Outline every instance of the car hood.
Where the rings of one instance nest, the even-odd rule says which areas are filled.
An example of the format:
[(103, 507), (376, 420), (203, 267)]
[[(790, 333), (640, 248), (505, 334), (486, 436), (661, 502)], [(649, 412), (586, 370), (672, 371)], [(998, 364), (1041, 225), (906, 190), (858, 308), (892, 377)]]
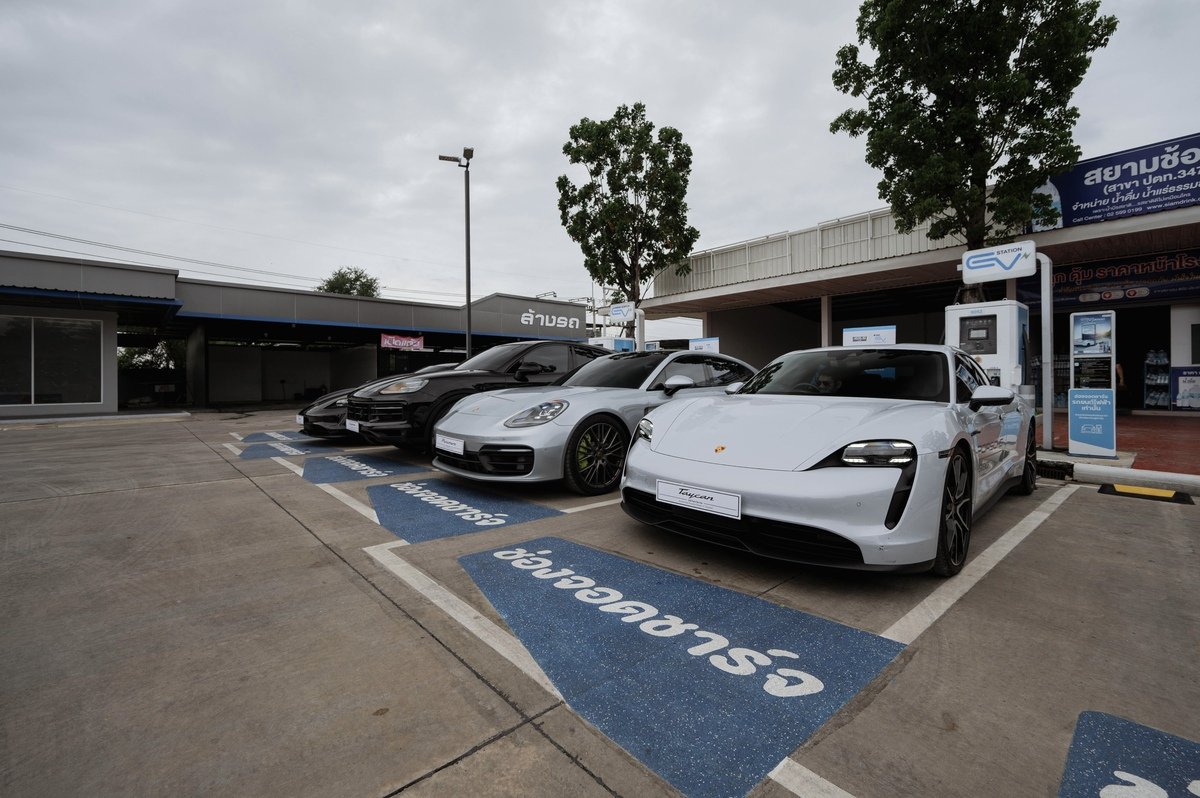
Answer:
[(878, 439), (902, 439), (914, 443), (920, 452), (938, 448), (946, 441), (943, 417), (948, 407), (935, 403), (837, 397), (743, 395), (702, 398), (666, 405), (650, 414), (655, 426), (651, 448), (662, 455), (735, 467), (790, 471), (809, 467), (850, 442)]
[(490, 417), (506, 418), (543, 402), (558, 400), (573, 402), (587, 401), (590, 405), (618, 395), (644, 393), (636, 389), (603, 387), (538, 386), (492, 391), (466, 398), (454, 409), (456, 414)]

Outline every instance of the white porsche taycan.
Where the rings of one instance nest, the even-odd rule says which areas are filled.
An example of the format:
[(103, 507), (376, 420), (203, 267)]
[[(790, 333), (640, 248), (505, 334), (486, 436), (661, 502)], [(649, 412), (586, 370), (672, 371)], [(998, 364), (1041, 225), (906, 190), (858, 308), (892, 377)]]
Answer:
[(755, 372), (751, 366), (737, 359), (717, 353), (678, 351), (626, 352), (602, 357), (585, 364), (559, 385), (493, 391), (461, 399), (434, 428), (434, 465), (441, 470), (478, 481), (535, 482), (561, 479), (573, 491), (590, 496), (615, 490), (634, 427), (649, 410), (675, 398), (701, 394), (722, 395), (727, 385), (744, 381)]
[(639, 422), (621, 481), (623, 508), (633, 518), (677, 533), (779, 559), (846, 568), (889, 570), (932, 570), (945, 577), (959, 572), (967, 557), (973, 520), (1006, 491), (1033, 492), (1037, 468), (1033, 408), (1010, 389), (989, 385), (985, 372), (965, 352), (949, 346), (898, 345), (878, 348), (826, 348), (793, 352), (776, 359), (731, 395), (680, 400), (656, 409)]

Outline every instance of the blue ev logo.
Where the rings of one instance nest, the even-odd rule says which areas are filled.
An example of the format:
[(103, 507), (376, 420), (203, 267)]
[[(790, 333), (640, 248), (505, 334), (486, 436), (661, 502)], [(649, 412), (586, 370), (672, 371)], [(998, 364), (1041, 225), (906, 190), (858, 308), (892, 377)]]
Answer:
[(964, 253), (961, 266), (964, 283), (975, 283), (1034, 275), (1037, 266), (1035, 245), (1032, 241), (1024, 241), (987, 249), (975, 250)]

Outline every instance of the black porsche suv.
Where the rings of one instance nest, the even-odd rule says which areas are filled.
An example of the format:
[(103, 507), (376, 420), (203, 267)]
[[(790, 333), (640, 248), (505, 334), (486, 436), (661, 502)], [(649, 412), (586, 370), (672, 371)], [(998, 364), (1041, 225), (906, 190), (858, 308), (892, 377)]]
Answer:
[(492, 347), (449, 370), (418, 375), (402, 375), (391, 381), (372, 383), (350, 394), (347, 403), (346, 428), (373, 443), (403, 444), (429, 448), (434, 426), (453, 404), (467, 395), (489, 390), (550, 384), (564, 377), (591, 360), (611, 353), (605, 349), (587, 344), (553, 341), (526, 341)]

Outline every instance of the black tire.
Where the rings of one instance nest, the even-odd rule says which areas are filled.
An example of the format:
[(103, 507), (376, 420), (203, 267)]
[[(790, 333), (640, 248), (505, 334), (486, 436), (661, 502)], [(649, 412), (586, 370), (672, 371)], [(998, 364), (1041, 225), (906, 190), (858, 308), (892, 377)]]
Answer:
[(588, 418), (576, 427), (569, 438), (564, 455), (564, 482), (569, 489), (582, 495), (597, 495), (610, 492), (618, 486), (629, 445), (630, 436), (623, 422), (611, 416), (601, 415)]
[(936, 558), (932, 571), (940, 576), (947, 577), (957, 574), (965, 564), (970, 544), (973, 505), (970, 467), (968, 459), (962, 449), (956, 448), (952, 453), (947, 464), (946, 477), (942, 496)]
[(446, 415), (450, 408), (457, 400), (457, 399), (440, 404), (433, 409), (430, 413), (427, 420), (424, 439), (425, 449), (431, 457), (435, 456), (435, 433), (434, 429), (437, 423)]
[(1028, 435), (1023, 474), (1019, 483), (1012, 488), (1012, 493), (1019, 495), (1030, 495), (1036, 490), (1037, 470), (1038, 463), (1035, 430), (1034, 425), (1031, 421)]

